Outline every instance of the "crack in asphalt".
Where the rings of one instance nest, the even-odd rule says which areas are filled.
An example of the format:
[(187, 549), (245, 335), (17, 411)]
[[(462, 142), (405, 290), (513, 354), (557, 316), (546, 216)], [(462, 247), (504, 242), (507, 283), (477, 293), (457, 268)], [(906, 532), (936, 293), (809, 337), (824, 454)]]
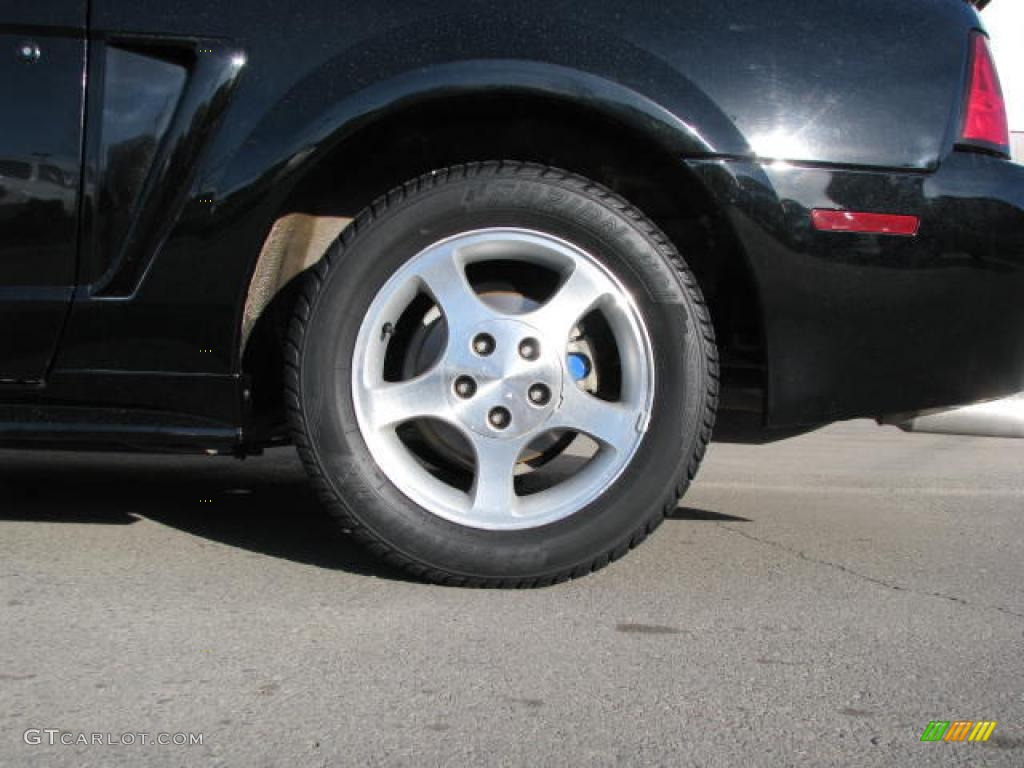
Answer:
[(961, 597), (937, 592), (927, 592), (904, 586), (862, 573), (842, 564), (812, 556), (803, 551), (770, 539), (761, 538), (721, 522), (715, 522), (717, 527), (735, 534), (757, 543), (779, 549), (793, 555), (802, 560), (839, 571), (853, 577), (882, 587), (892, 591), (905, 592), (952, 602), (970, 608), (994, 611), (1020, 619), (1024, 619), (1024, 615), (1002, 606), (973, 603)]

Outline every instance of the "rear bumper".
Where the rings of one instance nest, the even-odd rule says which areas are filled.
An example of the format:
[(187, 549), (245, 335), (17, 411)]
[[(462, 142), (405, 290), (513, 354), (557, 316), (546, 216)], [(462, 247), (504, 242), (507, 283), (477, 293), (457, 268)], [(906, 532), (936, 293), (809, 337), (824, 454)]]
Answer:
[[(721, 160), (696, 160), (688, 163), (729, 218), (755, 279), (762, 311), (768, 369), (766, 416), (772, 424), (801, 424), (946, 406), (1007, 395), (1024, 390), (1024, 168), (989, 156), (955, 153), (934, 173), (883, 172)], [(819, 208), (918, 215), (922, 222), (915, 238), (818, 232), (811, 225), (811, 211)]]

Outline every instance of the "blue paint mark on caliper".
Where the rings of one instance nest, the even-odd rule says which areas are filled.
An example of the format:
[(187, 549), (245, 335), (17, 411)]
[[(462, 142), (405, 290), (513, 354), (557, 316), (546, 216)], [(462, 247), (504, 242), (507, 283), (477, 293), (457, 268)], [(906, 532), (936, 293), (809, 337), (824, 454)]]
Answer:
[(591, 368), (591, 363), (588, 357), (580, 353), (569, 353), (567, 356), (567, 366), (571, 377), (576, 381), (580, 381), (586, 378), (590, 374)]

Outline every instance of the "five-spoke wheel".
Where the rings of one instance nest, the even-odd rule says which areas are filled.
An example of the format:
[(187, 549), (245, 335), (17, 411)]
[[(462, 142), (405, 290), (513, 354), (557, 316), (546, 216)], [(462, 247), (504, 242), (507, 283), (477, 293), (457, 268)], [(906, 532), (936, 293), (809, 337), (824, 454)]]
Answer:
[[(382, 287), (364, 318), (354, 352), (352, 383), (357, 421), (372, 455), (405, 494), (431, 512), (459, 524), (487, 529), (517, 529), (547, 524), (572, 514), (600, 495), (629, 463), (646, 429), (655, 387), (651, 342), (631, 295), (587, 252), (547, 233), (518, 229), (485, 229), (448, 237), (417, 254)], [(514, 481), (535, 445), (554, 432), (583, 435), (598, 443), (597, 451), (577, 470), (541, 492), (517, 494)], [(382, 329), (401, 327), (406, 311), (422, 312), (421, 295), (434, 302), (445, 338), (428, 369), (399, 381), (387, 380), (387, 353), (402, 340)], [(400, 429), (419, 420), (441, 422), (470, 445), (474, 478), (467, 493), (438, 476), (410, 444), (400, 439)], [(615, 360), (621, 379), (614, 399), (604, 392), (591, 393), (579, 385), (569, 369), (570, 349), (594, 314), (611, 330), (601, 342), (610, 346), (597, 360)], [(550, 272), (553, 291), (535, 308), (517, 314), (472, 285), (466, 272), (495, 274), (494, 265), (515, 264), (524, 280), (535, 272)], [(504, 293), (529, 290), (529, 286), (507, 285)]]

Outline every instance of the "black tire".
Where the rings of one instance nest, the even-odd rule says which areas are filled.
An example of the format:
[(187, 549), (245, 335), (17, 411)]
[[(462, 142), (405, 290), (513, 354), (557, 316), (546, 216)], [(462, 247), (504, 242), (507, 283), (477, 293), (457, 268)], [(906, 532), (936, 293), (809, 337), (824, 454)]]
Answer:
[[(305, 279), (289, 331), (286, 353), (286, 397), (295, 444), (324, 504), (340, 525), (382, 558), (420, 578), (449, 585), (504, 587), (541, 587), (589, 573), (620, 557), (647, 537), (673, 508), (696, 474), (711, 435), (716, 410), (718, 383), (717, 354), (711, 322), (701, 292), (680, 255), (653, 222), (625, 201), (592, 181), (552, 168), (523, 163), (495, 162), (451, 167), (420, 177), (388, 193), (359, 215)], [(526, 227), (547, 232), (594, 253), (632, 294), (652, 338), (657, 383), (650, 426), (629, 466), (598, 499), (570, 517), (542, 527), (515, 531), (487, 531), (454, 524), (421, 508), (400, 492), (371, 456), (355, 420), (351, 386), (343, 362), (351, 359), (361, 320), (379, 289), (403, 263), (434, 242), (459, 232), (499, 226)]]

